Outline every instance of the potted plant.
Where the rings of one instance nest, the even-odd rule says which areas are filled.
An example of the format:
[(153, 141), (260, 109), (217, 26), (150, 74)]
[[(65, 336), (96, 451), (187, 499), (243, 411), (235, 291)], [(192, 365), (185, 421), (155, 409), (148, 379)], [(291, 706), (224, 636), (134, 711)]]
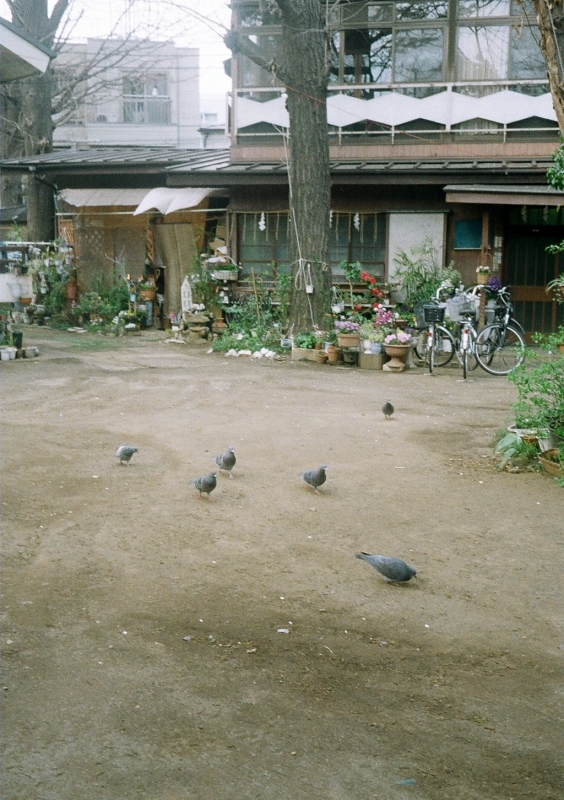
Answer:
[(291, 356), (292, 360), (299, 360), (303, 359), (317, 361), (317, 351), (314, 349), (318, 339), (315, 332), (309, 331), (305, 331), (297, 334), (294, 338)]
[(402, 371), (405, 369), (407, 356), (411, 346), (412, 338), (410, 334), (399, 329), (394, 332), (387, 335), (384, 339), (384, 346), (386, 354), (391, 358), (390, 362), (386, 366), (388, 370), (395, 371)]
[(564, 303), (564, 271), (558, 277), (548, 283), (546, 287), (546, 292), (548, 293), (553, 292), (555, 298), (557, 302)]
[(564, 357), (557, 357), (549, 360), (539, 358), (529, 361), (510, 374), (509, 378), (517, 387), (519, 408), (526, 413), (528, 418), (536, 419), (538, 429), (548, 429), (549, 448), (560, 447), (564, 442)]
[(487, 265), (479, 265), (476, 269), (477, 283), (481, 285), (486, 285), (489, 279), (490, 269)]
[(156, 298), (156, 288), (155, 284), (149, 281), (143, 281), (138, 284), (137, 291), (140, 299), (144, 301), (154, 301)]
[(344, 320), (336, 320), (334, 324), (337, 336), (337, 340), (339, 347), (343, 348), (352, 347), (359, 347), (360, 343), (360, 324), (351, 320), (348, 319)]

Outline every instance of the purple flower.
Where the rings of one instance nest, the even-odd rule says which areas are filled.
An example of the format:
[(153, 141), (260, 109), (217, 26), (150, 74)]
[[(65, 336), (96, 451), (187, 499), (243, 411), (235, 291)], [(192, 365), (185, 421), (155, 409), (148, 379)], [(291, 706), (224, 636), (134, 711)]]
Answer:
[(492, 276), (487, 279), (486, 287), (492, 292), (498, 292), (502, 289), (502, 284), (500, 280), (497, 276)]
[(349, 320), (337, 320), (334, 324), (336, 330), (348, 333), (354, 333), (360, 331), (360, 324), (353, 322)]

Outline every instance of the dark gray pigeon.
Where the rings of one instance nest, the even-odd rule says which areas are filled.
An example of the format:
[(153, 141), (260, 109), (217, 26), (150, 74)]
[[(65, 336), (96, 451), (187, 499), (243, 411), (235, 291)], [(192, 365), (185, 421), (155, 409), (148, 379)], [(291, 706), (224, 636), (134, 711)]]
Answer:
[(372, 566), (389, 582), (406, 582), (416, 575), (416, 570), (398, 558), (379, 555), (372, 555), (362, 552), (355, 554), (357, 558), (364, 560)]
[(319, 494), (317, 488), (326, 482), (326, 475), (327, 465), (323, 464), (317, 469), (298, 474), (307, 483), (314, 488), (315, 493)]
[(236, 461), (235, 453), (234, 452), (234, 448), (230, 446), (223, 454), (217, 455), (213, 457), (213, 459), (219, 468), (220, 472), (222, 470), (228, 472), (229, 478), (233, 478), (231, 471), (235, 465)]
[(217, 484), (216, 477), (217, 472), (212, 472), (208, 475), (191, 480), (191, 484), (197, 489), (199, 493), (198, 497), (201, 498), (203, 493), (207, 494), (209, 499), (211, 500), (211, 492), (215, 489)]
[(138, 448), (133, 446), (123, 445), (118, 448), (116, 455), (120, 461), (120, 466), (127, 462), (128, 466), (133, 455), (138, 452)]
[(382, 407), (382, 412), (384, 415), (386, 419), (390, 419), (394, 412), (394, 407), (388, 399)]

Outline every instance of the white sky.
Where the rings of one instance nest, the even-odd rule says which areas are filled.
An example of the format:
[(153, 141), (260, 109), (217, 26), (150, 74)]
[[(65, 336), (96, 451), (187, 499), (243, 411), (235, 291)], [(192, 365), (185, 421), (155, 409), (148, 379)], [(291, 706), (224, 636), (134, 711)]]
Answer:
[[(151, 30), (151, 38), (172, 39), (178, 46), (197, 47), (200, 52), (200, 94), (220, 94), (230, 90), (231, 84), (224, 72), (222, 62), (231, 55), (221, 40), (221, 26), (228, 27), (230, 19), (228, 0), (71, 0), (71, 20), (78, 20), (72, 30), (71, 39), (80, 41), (88, 37), (105, 37), (111, 34), (122, 35), (129, 31), (140, 31), (140, 35), (146, 35)], [(0, 16), (10, 20), (11, 15), (4, 0), (0, 0)], [(49, 0), (49, 8), (53, 6), (53, 0)]]

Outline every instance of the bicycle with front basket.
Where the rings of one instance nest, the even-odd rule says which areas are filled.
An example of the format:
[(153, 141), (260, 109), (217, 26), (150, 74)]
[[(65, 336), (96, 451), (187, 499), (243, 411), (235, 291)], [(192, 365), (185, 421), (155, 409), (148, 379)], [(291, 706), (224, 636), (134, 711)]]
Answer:
[(427, 329), (421, 331), (415, 349), (416, 356), (427, 365), (429, 372), (433, 373), (435, 367), (445, 366), (452, 360), (455, 350), (455, 341), (448, 329), (441, 324), (444, 320), (446, 305), (435, 299), (423, 305), (423, 316)]

